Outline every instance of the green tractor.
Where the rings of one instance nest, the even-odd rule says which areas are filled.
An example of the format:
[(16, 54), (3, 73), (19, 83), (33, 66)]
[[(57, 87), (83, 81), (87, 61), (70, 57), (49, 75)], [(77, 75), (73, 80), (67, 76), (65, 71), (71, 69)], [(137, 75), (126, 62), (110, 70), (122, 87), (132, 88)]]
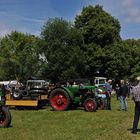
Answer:
[(0, 85), (0, 128), (8, 127), (10, 125), (11, 121), (11, 115), (9, 110), (8, 107), (4, 106), (5, 102), (5, 98), (6, 100), (5, 95), (6, 91), (4, 85)]
[(95, 112), (99, 106), (100, 102), (98, 97), (96, 93), (97, 87), (93, 85), (87, 84), (81, 84), (73, 85), (69, 84), (71, 85), (64, 85), (58, 86), (52, 90), (51, 91), (49, 97), (50, 104), (53, 109), (56, 110), (62, 111), (70, 109), (70, 107), (84, 106), (85, 111), (92, 112), (94, 111)]

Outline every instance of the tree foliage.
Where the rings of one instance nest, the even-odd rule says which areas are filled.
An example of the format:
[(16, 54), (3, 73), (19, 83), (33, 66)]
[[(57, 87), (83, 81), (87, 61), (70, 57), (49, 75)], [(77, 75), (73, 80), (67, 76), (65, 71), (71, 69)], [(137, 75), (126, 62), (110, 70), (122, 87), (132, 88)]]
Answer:
[(76, 16), (75, 22), (75, 26), (82, 31), (83, 37), (84, 35), (84, 40), (86, 44), (92, 43), (96, 43), (96, 44), (101, 46), (102, 47), (106, 46), (107, 45), (111, 44), (119, 40), (120, 38), (120, 34), (119, 36), (120, 30), (120, 26), (119, 21), (106, 12), (105, 12), (101, 6), (97, 5), (94, 7), (90, 5), (88, 6), (83, 8), (83, 9), (80, 15)]
[(17, 78), (17, 77), (23, 80), (23, 79), (27, 79), (30, 76), (34, 74), (37, 74), (39, 70), (39, 66), (40, 64), (38, 60), (39, 60), (38, 45), (39, 40), (38, 38), (31, 35), (27, 35), (14, 31), (16, 32), (12, 32), (11, 34), (6, 36), (1, 39), (0, 50), (1, 50), (0, 57), (0, 68), (1, 70), (0, 79), (3, 79), (8, 80)]
[(31, 76), (38, 76), (44, 79), (48, 78), (49, 79), (55, 82), (60, 80), (64, 80), (76, 78), (91, 78), (95, 76), (103, 76), (110, 77), (116, 79), (129, 78), (133, 79), (140, 74), (140, 40), (131, 39), (125, 40), (121, 40), (120, 34), (120, 24), (118, 20), (113, 17), (108, 13), (100, 6), (96, 5), (95, 7), (91, 6), (84, 7), (80, 15), (76, 16), (75, 23), (71, 23), (61, 18), (50, 19), (43, 25), (41, 33), (41, 37), (37, 37), (27, 34), (22, 33), (15, 31), (8, 35), (0, 39), (0, 80), (12, 80), (18, 77), (19, 79), (24, 80)]
[[(125, 44), (129, 49), (131, 51), (128, 52), (127, 50), (126, 54), (128, 54), (129, 53), (129, 58), (128, 57), (130, 68), (130, 72), (129, 77), (134, 80), (136, 77), (140, 75), (140, 62), (139, 64), (140, 60), (140, 54), (139, 56), (140, 52), (140, 39), (136, 40), (132, 39), (129, 39), (124, 41)], [(131, 52), (130, 54), (129, 52)]]
[(65, 20), (56, 18), (48, 21), (43, 27), (42, 32), (42, 36), (45, 40), (46, 42), (46, 46), (44, 46), (45, 54), (48, 61), (48, 66), (46, 70), (46, 75), (51, 79), (54, 81), (62, 80), (72, 78), (79, 78), (79, 77), (84, 75), (85, 65), (84, 55), (82, 51), (79, 46), (83, 43), (82, 35), (81, 34), (77, 29), (73, 27), (73, 25)]

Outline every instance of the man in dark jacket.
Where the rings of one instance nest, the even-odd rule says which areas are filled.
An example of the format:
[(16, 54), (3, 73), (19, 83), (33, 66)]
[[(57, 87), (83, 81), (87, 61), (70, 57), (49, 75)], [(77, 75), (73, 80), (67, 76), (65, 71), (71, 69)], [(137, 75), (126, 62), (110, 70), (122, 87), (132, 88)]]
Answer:
[(128, 107), (128, 106), (126, 98), (128, 94), (128, 88), (124, 80), (120, 80), (120, 86), (118, 94), (118, 99), (120, 102), (120, 110), (123, 111), (127, 111)]
[(112, 81), (113, 80), (109, 79), (106, 84), (107, 94), (106, 93), (107, 103), (108, 109), (111, 110), (111, 99), (112, 85)]

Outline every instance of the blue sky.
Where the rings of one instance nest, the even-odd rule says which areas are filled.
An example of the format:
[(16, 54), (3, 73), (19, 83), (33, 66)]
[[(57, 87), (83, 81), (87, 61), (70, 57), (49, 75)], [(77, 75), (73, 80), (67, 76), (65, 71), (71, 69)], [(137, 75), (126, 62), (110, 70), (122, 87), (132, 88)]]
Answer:
[(75, 16), (81, 12), (84, 5), (85, 6), (91, 5), (95, 6), (97, 4), (102, 5), (104, 10), (111, 14), (113, 16), (117, 19), (118, 19), (121, 25), (121, 37), (124, 39), (139, 39), (140, 37), (140, 0), (0, 0), (0, 36), (2, 36), (9, 33), (13, 30), (16, 30), (21, 32), (28, 33), (36, 35), (40, 35), (41, 31), (41, 28), (44, 24), (49, 18), (61, 17), (69, 21), (73, 22), (75, 18)]

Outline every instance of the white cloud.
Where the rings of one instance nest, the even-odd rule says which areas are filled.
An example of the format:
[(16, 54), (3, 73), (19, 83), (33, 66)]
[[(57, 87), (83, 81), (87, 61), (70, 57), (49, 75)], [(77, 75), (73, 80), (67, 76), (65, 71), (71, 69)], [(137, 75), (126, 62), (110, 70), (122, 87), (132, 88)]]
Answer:
[(131, 7), (132, 3), (133, 5), (133, 0), (123, 0), (121, 1), (123, 6), (126, 7)]
[(20, 17), (21, 19), (22, 20), (34, 22), (40, 23), (44, 23), (45, 21), (46, 20), (37, 19), (25, 17)]
[(125, 22), (130, 23), (140, 23), (140, 12), (139, 5), (137, 5), (135, 0), (125, 0), (121, 1), (122, 3), (122, 8), (124, 12), (123, 11), (124, 15)]
[(9, 28), (3, 24), (0, 24), (0, 35), (1, 37), (6, 35), (7, 34), (8, 34), (13, 30)]
[[(52, 5), (53, 4), (51, 0), (43, 1), (41, 4), (39, 1), (35, 1), (33, 5), (32, 4), (31, 2), (28, 2), (28, 7), (27, 5), (26, 7), (26, 2), (19, 2), (18, 0), (15, 0), (15, 2), (9, 0), (8, 2), (1, 2), (0, 0), (1, 8), (4, 11), (0, 10), (0, 36), (5, 36), (3, 35), (8, 34), (12, 31), (15, 30), (21, 32), (33, 34), (38, 36), (40, 33), (41, 28), (46, 21), (47, 19), (52, 18), (59, 15), (55, 10)], [(8, 7), (5, 9), (3, 7), (3, 6)], [(11, 9), (13, 9), (14, 8), (13, 12)], [(29, 6), (30, 4), (32, 7)], [(23, 5), (21, 4), (23, 3)], [(21, 10), (20, 8), (21, 6)], [(25, 8), (27, 7), (27, 9)]]
[(40, 19), (35, 18), (37, 19), (33, 18), (31, 18), (23, 16), (22, 16), (15, 14), (11, 14), (7, 12), (3, 11), (0, 11), (0, 14), (1, 16), (5, 16), (9, 18), (9, 19), (13, 18), (11, 19), (16, 20), (22, 21), (21, 20), (33, 22), (40, 23), (44, 23), (45, 21), (46, 20)]
[(82, 9), (78, 9), (75, 13), (75, 17), (77, 15), (80, 15), (82, 11)]
[[(45, 21), (46, 20), (31, 18), (22, 16), (14, 14), (10, 14), (10, 13), (4, 11), (0, 11), (0, 20), (1, 18), (0, 27), (0, 35), (1, 37), (7, 35), (5, 34), (10, 34), (12, 30), (13, 31), (15, 30), (17, 31), (26, 33), (30, 33), (38, 36), (40, 34), (38, 30), (33, 30), (31, 26), (31, 25), (35, 24), (33, 25), (36, 25), (36, 27), (40, 27), (40, 25), (42, 25)], [(32, 22), (34, 23), (30, 23), (30, 27), (28, 24), (28, 28), (25, 24), (25, 23), (29, 24), (27, 23)]]

